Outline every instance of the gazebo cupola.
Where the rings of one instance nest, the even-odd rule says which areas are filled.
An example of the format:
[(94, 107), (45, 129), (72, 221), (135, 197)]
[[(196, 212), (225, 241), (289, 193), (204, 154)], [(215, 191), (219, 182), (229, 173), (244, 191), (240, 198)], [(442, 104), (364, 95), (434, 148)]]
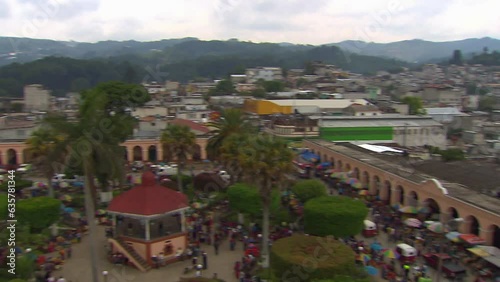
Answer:
[[(147, 265), (152, 265), (151, 257), (163, 253), (167, 261), (174, 259), (176, 250), (180, 249), (184, 250), (187, 245), (187, 235), (185, 227), (184, 212), (190, 206), (186, 195), (158, 184), (153, 173), (149, 171), (143, 173), (141, 185), (137, 186), (113, 199), (108, 208), (108, 213), (112, 215), (113, 219), (114, 238), (110, 239), (113, 251), (126, 255), (132, 263), (142, 270), (148, 270)], [(137, 255), (144, 260), (139, 259)]]

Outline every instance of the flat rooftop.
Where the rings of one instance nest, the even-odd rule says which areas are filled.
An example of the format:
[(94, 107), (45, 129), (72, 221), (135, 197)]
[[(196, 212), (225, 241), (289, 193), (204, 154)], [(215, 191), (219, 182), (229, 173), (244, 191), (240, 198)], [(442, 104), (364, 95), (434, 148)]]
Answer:
[(307, 140), (352, 158), (369, 164), (382, 170), (397, 175), (415, 183), (419, 183), (431, 179), (436, 179), (448, 190), (449, 196), (500, 215), (500, 199), (493, 197), (492, 194), (481, 193), (486, 190), (491, 191), (499, 189), (498, 173), (500, 172), (500, 166), (492, 163), (476, 161), (469, 161), (445, 163), (440, 161), (430, 161), (412, 159), (403, 157), (399, 154), (378, 153), (367, 150), (353, 144), (347, 143), (337, 143), (321, 140)]

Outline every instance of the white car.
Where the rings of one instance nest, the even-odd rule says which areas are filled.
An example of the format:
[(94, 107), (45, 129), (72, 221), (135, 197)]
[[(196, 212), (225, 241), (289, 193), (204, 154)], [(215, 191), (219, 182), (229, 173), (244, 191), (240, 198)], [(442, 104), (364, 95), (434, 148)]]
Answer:
[(31, 168), (31, 164), (20, 164), (16, 171), (20, 173), (24, 173), (28, 172)]
[(230, 175), (225, 171), (219, 171), (218, 174), (224, 181), (229, 182), (231, 177), (231, 175)]
[(66, 179), (66, 175), (64, 174), (55, 174), (52, 179), (52, 183), (58, 183), (62, 182)]
[(176, 164), (170, 164), (172, 165), (159, 166), (157, 169), (157, 175), (162, 176), (168, 176), (177, 175), (178, 171), (178, 168)]

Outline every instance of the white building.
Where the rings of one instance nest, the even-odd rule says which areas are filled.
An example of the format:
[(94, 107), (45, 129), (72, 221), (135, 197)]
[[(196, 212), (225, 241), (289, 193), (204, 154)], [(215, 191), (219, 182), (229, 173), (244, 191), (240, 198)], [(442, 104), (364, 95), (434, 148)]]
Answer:
[(28, 85), (24, 87), (24, 99), (25, 111), (47, 111), (50, 109), (51, 93), (49, 90), (45, 90), (42, 85), (38, 84), (31, 84), (33, 85)]
[(281, 80), (283, 79), (283, 76), (282, 69), (277, 67), (260, 67), (256, 68), (250, 68), (246, 70), (246, 75), (248, 84), (249, 83), (254, 83), (261, 79), (266, 81)]
[(453, 121), (455, 117), (460, 116), (468, 116), (468, 115), (453, 107), (444, 107), (442, 108), (425, 108), (427, 115), (431, 116), (433, 119), (441, 123), (449, 123)]

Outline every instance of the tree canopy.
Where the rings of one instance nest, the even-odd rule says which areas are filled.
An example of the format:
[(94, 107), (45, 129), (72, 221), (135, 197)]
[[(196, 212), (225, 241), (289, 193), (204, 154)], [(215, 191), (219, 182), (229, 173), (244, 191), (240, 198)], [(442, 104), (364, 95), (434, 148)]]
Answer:
[(305, 232), (309, 234), (320, 236), (325, 236), (332, 235), (336, 237), (343, 237), (352, 236), (360, 233), (364, 227), (363, 222), (368, 214), (368, 210), (362, 201), (346, 197), (340, 196), (331, 197), (327, 196), (309, 200), (304, 206), (304, 214)]
[(58, 220), (60, 215), (61, 202), (56, 199), (48, 197), (35, 197), (27, 199), (18, 201), (16, 209), (16, 215), (19, 221), (29, 225), (31, 229), (35, 231), (39, 231), (49, 226)]
[(402, 99), (402, 102), (408, 105), (409, 105), (409, 113), (410, 115), (414, 115), (425, 114), (425, 109), (424, 111), (422, 99), (418, 97), (407, 96)]
[(302, 180), (297, 182), (292, 188), (293, 193), (295, 194), (302, 203), (304, 203), (311, 199), (323, 196), (327, 196), (325, 184), (319, 180), (315, 179), (310, 179), (308, 180)]

